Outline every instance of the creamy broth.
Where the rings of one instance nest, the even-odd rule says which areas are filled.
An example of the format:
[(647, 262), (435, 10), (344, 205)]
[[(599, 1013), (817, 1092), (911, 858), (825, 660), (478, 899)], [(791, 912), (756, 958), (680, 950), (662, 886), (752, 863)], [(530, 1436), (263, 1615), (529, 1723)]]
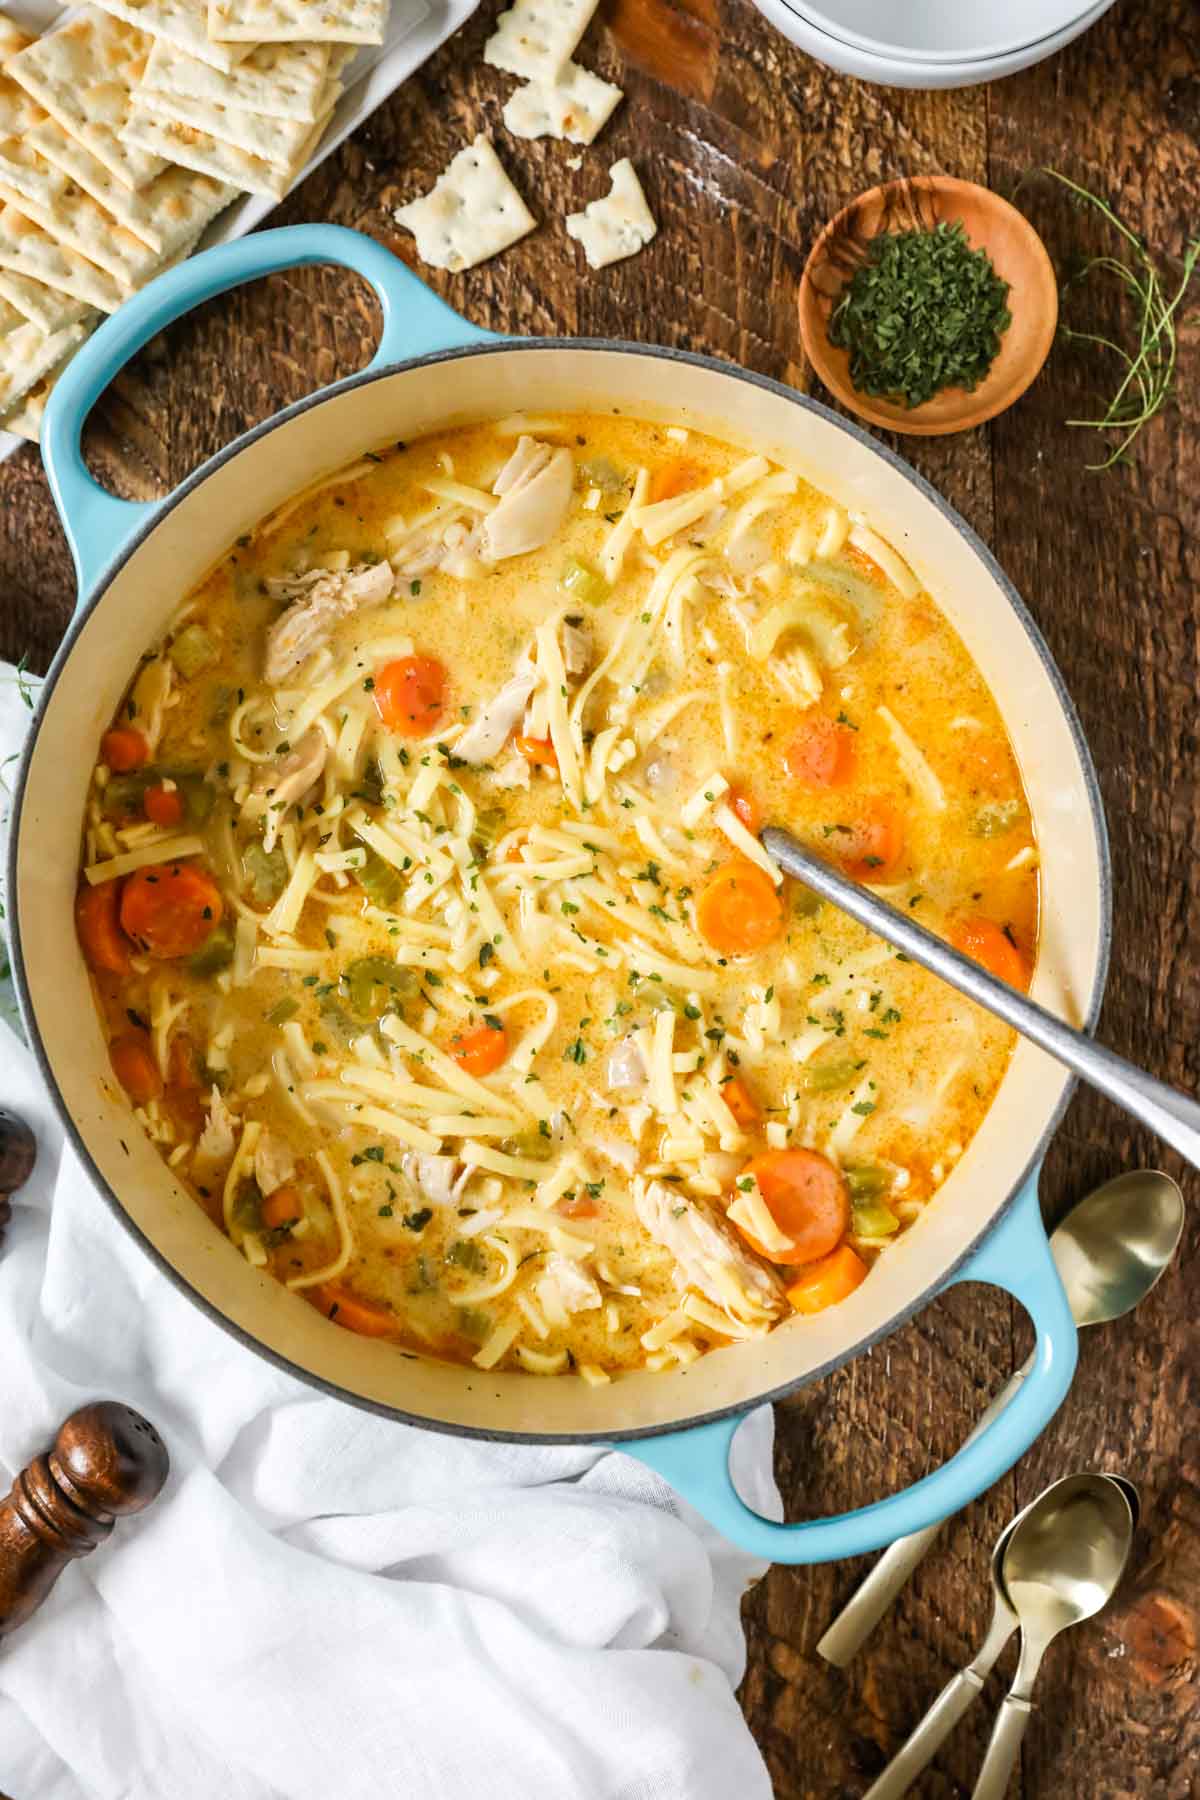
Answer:
[(895, 551), (793, 474), (710, 438), (606, 415), (476, 425), (383, 450), (266, 520), (196, 587), (145, 660), (101, 749), (85, 822), (79, 925), (120, 1082), (170, 1166), (243, 1253), (343, 1326), (436, 1356), (603, 1381), (625, 1367), (682, 1368), (704, 1350), (842, 1299), (930, 1200), (978, 1127), (1007, 1066), (1012, 1035), (852, 922), (771, 872), (755, 833), (777, 821), (1010, 980), (1026, 982), (1037, 938), (1037, 852), (1019, 775), (998, 710), (961, 642)]

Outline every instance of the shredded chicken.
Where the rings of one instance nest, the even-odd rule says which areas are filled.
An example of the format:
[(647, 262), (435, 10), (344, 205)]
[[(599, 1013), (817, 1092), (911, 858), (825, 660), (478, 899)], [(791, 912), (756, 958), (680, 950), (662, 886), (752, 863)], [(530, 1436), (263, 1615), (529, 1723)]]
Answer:
[(557, 1252), (552, 1252), (544, 1260), (539, 1288), (544, 1284), (552, 1285), (565, 1312), (573, 1313), (600, 1307), (602, 1300), (601, 1292), (595, 1280), (572, 1259)]
[(493, 771), (495, 784), (502, 789), (529, 789), (531, 785), (531, 764), (518, 754), (514, 754), (502, 765)]
[(254, 781), (254, 791), (269, 798), (272, 809), (280, 813), (297, 801), (321, 778), (328, 753), (327, 740), (320, 727), (311, 726), (283, 758), (260, 766)]
[(224, 1171), (232, 1160), (236, 1145), (236, 1132), (239, 1121), (226, 1105), (219, 1088), (214, 1084), (211, 1093), (208, 1116), (192, 1157), (192, 1174), (200, 1184)]
[(401, 1167), (405, 1175), (417, 1188), (422, 1196), (436, 1206), (449, 1206), (454, 1198), (454, 1186), (458, 1160), (452, 1156), (411, 1151), (401, 1157)]
[(267, 1196), (292, 1181), (296, 1171), (296, 1163), (290, 1145), (280, 1136), (264, 1130), (260, 1135), (255, 1148), (253, 1165), (255, 1179), (263, 1195)]
[(470, 724), (454, 745), (455, 756), (468, 763), (476, 765), (494, 760), (521, 718), (530, 697), (537, 686), (539, 678), (535, 670), (525, 669), (513, 676)]
[(326, 643), (336, 625), (360, 609), (381, 603), (393, 592), (394, 578), (391, 566), (385, 562), (361, 564), (345, 572), (320, 571), (267, 632), (264, 675), (268, 683), (276, 686)]
[(440, 519), (413, 530), (392, 552), (392, 566), (397, 576), (405, 580), (423, 576), (443, 567), (450, 553), (446, 540), (446, 528)]
[(173, 666), (167, 658), (160, 656), (152, 659), (143, 665), (132, 688), (128, 703), (128, 717), (145, 740), (151, 755), (156, 752), (162, 732), (167, 704), (173, 685)]
[(632, 1037), (625, 1037), (609, 1053), (605, 1067), (605, 1084), (609, 1091), (615, 1093), (633, 1093), (643, 1091), (647, 1080), (646, 1068), (640, 1049)]
[(574, 486), (574, 460), (569, 450), (545, 444), (523, 435), (494, 483), (492, 492), (500, 498), (500, 504), (484, 519), (480, 533), (480, 558), (485, 562), (495, 562), (540, 548), (557, 532), (563, 520)]
[(578, 680), (587, 674), (593, 662), (593, 643), (590, 633), (582, 627), (564, 621), (562, 628), (562, 647), (564, 666), (567, 676)]
[(717, 1306), (742, 1318), (757, 1321), (778, 1315), (784, 1309), (780, 1285), (770, 1269), (747, 1251), (707, 1207), (658, 1181), (633, 1182), (634, 1207), (639, 1220), (652, 1237), (673, 1255), (677, 1266), (676, 1278), (680, 1287), (692, 1287)]

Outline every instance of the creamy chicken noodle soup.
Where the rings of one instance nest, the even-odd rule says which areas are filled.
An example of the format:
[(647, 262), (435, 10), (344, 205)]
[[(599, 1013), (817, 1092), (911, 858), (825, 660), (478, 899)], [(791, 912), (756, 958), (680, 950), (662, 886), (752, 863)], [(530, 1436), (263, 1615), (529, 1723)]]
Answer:
[(1037, 933), (1037, 863), (1028, 808), (999, 712), (961, 643), (892, 546), (786, 469), (708, 437), (607, 415), (507, 420), (386, 447), (284, 507), (236, 545), (191, 594), (144, 659), (100, 751), (85, 814), (78, 921), (119, 1083), (173, 1171), (245, 1257), (344, 1328), (438, 1357), (603, 1382), (622, 1370), (683, 1368), (705, 1351), (843, 1300), (928, 1203), (979, 1125), (1010, 1057), (1010, 1033), (774, 869), (756, 836), (773, 819), (1009, 980), (1025, 985)]

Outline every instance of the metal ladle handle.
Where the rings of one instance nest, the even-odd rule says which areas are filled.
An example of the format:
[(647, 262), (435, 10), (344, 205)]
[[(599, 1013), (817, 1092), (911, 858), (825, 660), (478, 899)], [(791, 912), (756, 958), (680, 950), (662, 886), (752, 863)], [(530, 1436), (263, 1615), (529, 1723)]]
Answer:
[(836, 872), (784, 831), (769, 827), (761, 834), (764, 847), (786, 872), (1001, 1019), (1146, 1125), (1196, 1168), (1200, 1168), (1200, 1104), (1099, 1044), (1001, 980), (883, 900)]

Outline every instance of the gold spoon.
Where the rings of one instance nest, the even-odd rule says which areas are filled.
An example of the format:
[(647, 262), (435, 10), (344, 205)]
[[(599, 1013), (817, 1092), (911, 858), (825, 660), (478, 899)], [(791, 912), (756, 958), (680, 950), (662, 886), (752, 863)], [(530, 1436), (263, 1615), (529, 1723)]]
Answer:
[[(1086, 1196), (1069, 1212), (1051, 1235), (1050, 1244), (1075, 1322), (1080, 1327), (1111, 1322), (1133, 1310), (1153, 1288), (1175, 1255), (1184, 1224), (1184, 1202), (1177, 1183), (1161, 1171), (1137, 1170), (1120, 1175)], [(895, 1541), (882, 1555), (818, 1643), (817, 1651), (834, 1666), (844, 1667), (856, 1653), (928, 1551), (942, 1527), (939, 1522)], [(970, 1435), (975, 1438), (1010, 1401), (1032, 1364), (1028, 1362), (1001, 1388)]]

